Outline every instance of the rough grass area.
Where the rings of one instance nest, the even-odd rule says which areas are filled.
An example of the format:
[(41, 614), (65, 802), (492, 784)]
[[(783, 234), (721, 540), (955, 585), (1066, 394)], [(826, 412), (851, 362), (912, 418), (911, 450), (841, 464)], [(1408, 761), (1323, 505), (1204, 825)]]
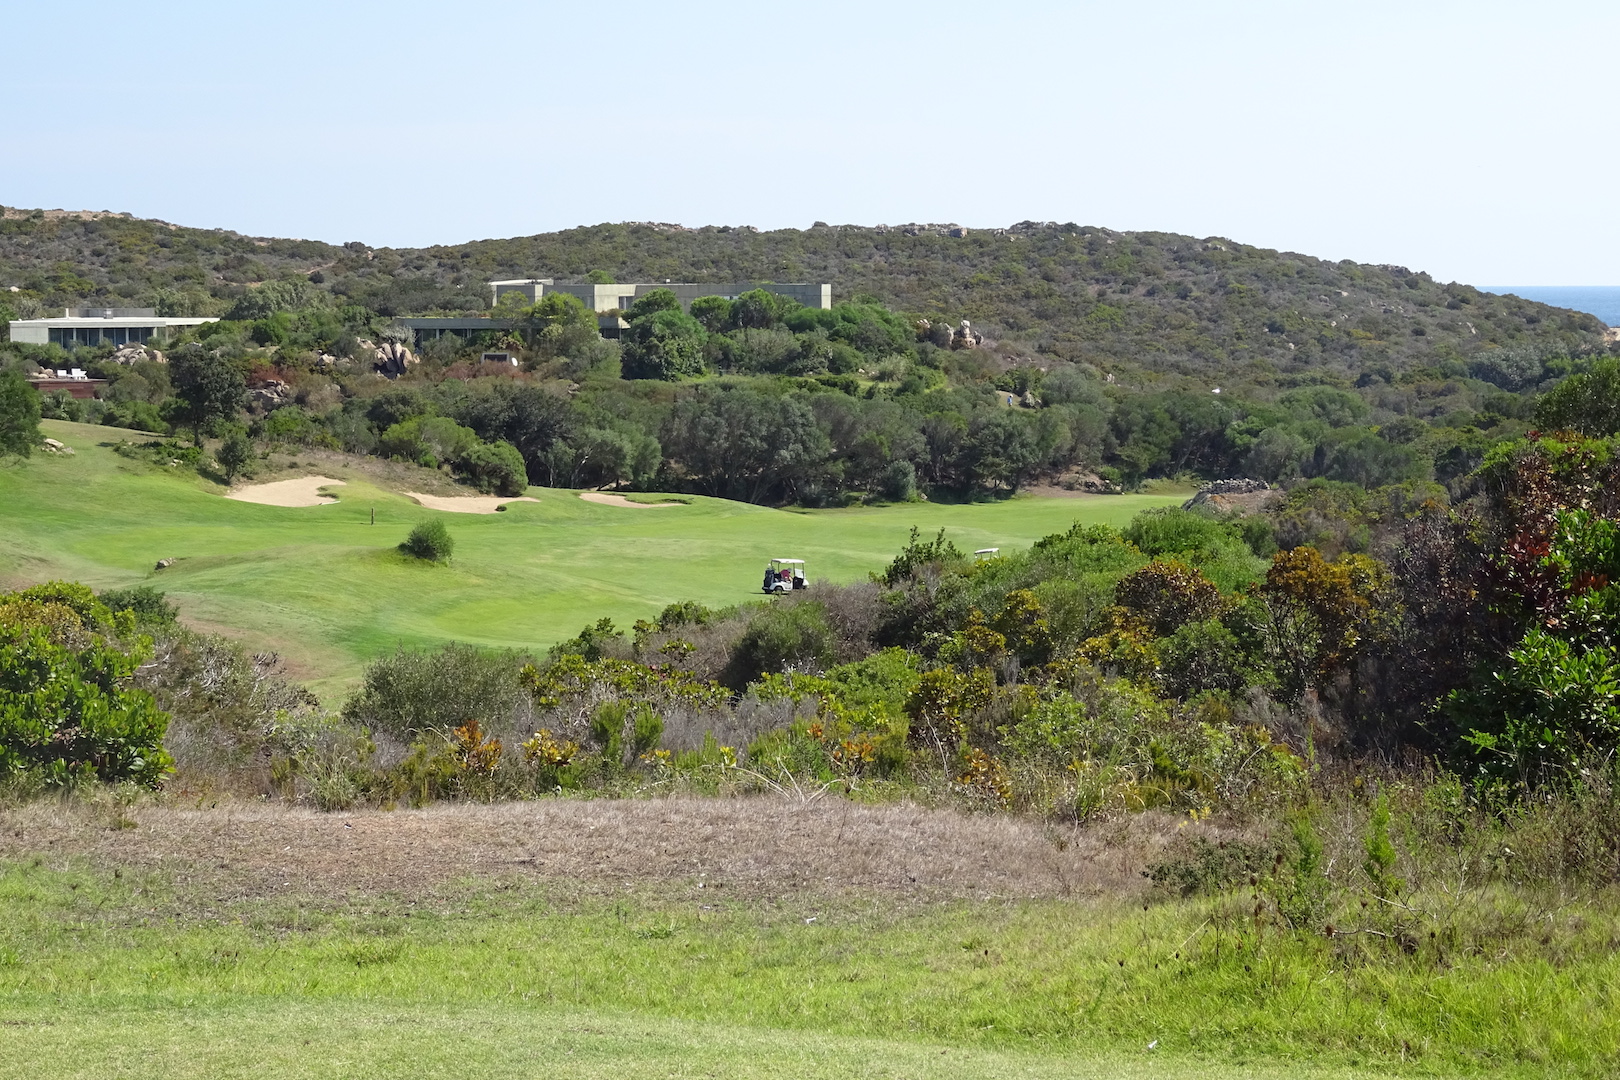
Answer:
[[(0, 587), (65, 577), (102, 589), (150, 582), (178, 602), (187, 621), (283, 654), (293, 673), (330, 698), (352, 685), (364, 661), (396, 647), (456, 640), (487, 646), (538, 650), (607, 615), (624, 627), (681, 599), (719, 606), (756, 599), (764, 562), (774, 555), (805, 558), (811, 578), (845, 582), (882, 568), (905, 543), (911, 525), (929, 533), (943, 527), (963, 549), (1024, 545), (1079, 521), (1122, 525), (1143, 508), (1180, 502), (1180, 496), (1029, 498), (965, 505), (920, 504), (812, 512), (783, 511), (697, 496), (688, 505), (648, 514), (584, 502), (572, 493), (530, 488), (538, 503), (512, 503), (500, 515), (441, 514), (414, 504), (373, 468), (344, 467), (341, 455), (321, 454), (315, 471), (347, 481), (332, 505), (283, 509), (226, 500), (218, 487), (189, 472), (118, 456), (109, 447), (118, 440), (150, 438), (113, 429), (47, 421), (43, 429), (77, 451), (73, 456), (42, 455), (0, 466)], [(433, 516), (443, 516), (457, 544), (453, 565), (422, 563), (394, 551), (413, 526)], [(159, 573), (153, 565), (166, 557), (179, 561)]]
[(499, 1076), (518, 1071), (590, 1076), (1170, 1076), (1608, 1075), (1620, 1051), (1613, 897), (1566, 905), (1503, 894), (1483, 898), (1474, 917), (1478, 949), (1397, 948), (1252, 931), (1242, 898), (1156, 899), (1136, 869), (1177, 829), (1166, 818), (1053, 834), (1034, 823), (914, 808), (747, 800), (566, 803), (326, 816), (256, 807), (185, 811), (153, 806), (36, 804), (0, 814), (0, 1010), (8, 1051), (0, 1075), (65, 1075)]

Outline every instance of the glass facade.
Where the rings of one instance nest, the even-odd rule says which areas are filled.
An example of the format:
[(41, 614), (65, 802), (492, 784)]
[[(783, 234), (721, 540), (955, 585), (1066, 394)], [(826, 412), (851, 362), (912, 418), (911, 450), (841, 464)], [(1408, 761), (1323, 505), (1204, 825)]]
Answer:
[(157, 328), (148, 326), (116, 326), (112, 327), (53, 327), (49, 329), (49, 343), (70, 347), (77, 345), (93, 346), (106, 344), (121, 345), (132, 343), (143, 344), (158, 334)]

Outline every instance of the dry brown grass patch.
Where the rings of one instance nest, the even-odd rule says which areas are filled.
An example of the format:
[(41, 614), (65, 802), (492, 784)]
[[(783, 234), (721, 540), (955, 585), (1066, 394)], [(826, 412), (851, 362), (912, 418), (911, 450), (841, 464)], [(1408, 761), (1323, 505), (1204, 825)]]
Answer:
[(518, 875), (619, 887), (705, 880), (744, 896), (858, 890), (925, 898), (1132, 895), (1146, 887), (1139, 872), (1176, 830), (1168, 820), (1147, 814), (1113, 824), (1064, 828), (1012, 815), (977, 815), (905, 804), (865, 806), (834, 798), (807, 802), (764, 796), (732, 799), (673, 798), (652, 800), (551, 799), (490, 805), (441, 803), (424, 809), (333, 814), (263, 804), (225, 804), (202, 810), (153, 805), (111, 809), (97, 804), (40, 802), (0, 812), (0, 859), (44, 856), (52, 862), (86, 860), (94, 866), (175, 872), (224, 896), (420, 894), (457, 879)]

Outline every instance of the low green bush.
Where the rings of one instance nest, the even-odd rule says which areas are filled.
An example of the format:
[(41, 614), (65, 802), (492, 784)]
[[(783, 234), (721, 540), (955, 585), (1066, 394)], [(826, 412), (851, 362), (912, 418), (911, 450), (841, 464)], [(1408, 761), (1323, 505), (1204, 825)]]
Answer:
[(397, 650), (393, 655), (379, 658), (366, 667), (361, 686), (346, 702), (341, 713), (347, 722), (409, 742), (428, 731), (447, 731), (474, 721), (498, 733), (508, 728), (513, 711), (524, 694), (518, 678), (522, 658), (510, 653), (487, 651), (452, 642), (439, 649), (428, 651)]
[(178, 617), (178, 607), (167, 600), (164, 593), (148, 585), (143, 585), (126, 589), (108, 590), (99, 594), (98, 599), (112, 613), (127, 611), (133, 612), (138, 627), (145, 628), (167, 627), (175, 624)]
[(66, 786), (86, 780), (126, 781), (156, 788), (172, 764), (161, 743), (169, 721), (150, 693), (132, 685), (138, 668), (151, 654), (151, 640), (133, 637), (133, 616), (125, 613), (118, 620), (83, 586), (54, 582), (22, 592), (0, 595), (0, 780), (28, 775), (48, 786)]
[(771, 604), (752, 619), (736, 644), (722, 682), (739, 690), (764, 674), (792, 668), (798, 670), (822, 669), (832, 663), (835, 646), (834, 635), (828, 624), (823, 606), (813, 600), (789, 605)]
[(405, 541), (399, 545), (399, 549), (406, 554), (427, 561), (449, 561), (454, 551), (454, 542), (447, 528), (441, 520), (435, 518), (422, 522), (413, 528)]
[(1166, 855), (1141, 872), (1158, 888), (1174, 896), (1216, 895), (1247, 883), (1260, 875), (1270, 873), (1274, 866), (1274, 849), (1270, 844), (1242, 839), (1224, 839), (1215, 841), (1203, 836), (1193, 836), (1176, 843)]

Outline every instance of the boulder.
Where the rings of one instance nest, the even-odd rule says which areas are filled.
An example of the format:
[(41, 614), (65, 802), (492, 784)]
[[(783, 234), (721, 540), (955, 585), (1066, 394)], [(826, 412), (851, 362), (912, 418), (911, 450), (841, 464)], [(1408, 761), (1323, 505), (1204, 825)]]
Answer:
[(944, 322), (934, 323), (927, 319), (919, 319), (917, 325), (918, 334), (921, 339), (927, 341), (940, 348), (948, 348), (951, 344), (953, 333), (952, 328)]
[(1193, 497), (1183, 504), (1186, 510), (1204, 506), (1223, 514), (1243, 515), (1262, 512), (1280, 503), (1286, 496), (1282, 490), (1273, 488), (1266, 481), (1249, 478), (1215, 480), (1203, 485)]
[[(153, 358), (152, 352), (137, 344), (127, 344), (118, 348), (109, 358), (113, 362), (123, 365), (131, 365)], [(157, 355), (161, 363), (161, 353)]]
[(250, 405), (269, 411), (287, 404), (291, 399), (291, 388), (282, 380), (268, 379), (248, 391)]
[(44, 451), (48, 453), (67, 455), (73, 455), (75, 452), (72, 448), (53, 438), (45, 438), (42, 444)]
[(1093, 473), (1080, 472), (1060, 477), (1059, 484), (1063, 489), (1071, 491), (1080, 491), (1093, 494), (1122, 494), (1121, 488), (1109, 481)]
[(419, 362), (408, 347), (398, 342), (388, 341), (375, 348), (376, 360), (374, 366), (376, 371), (391, 378), (405, 373), (409, 366)]
[(1237, 478), (1211, 481), (1201, 486), (1198, 490), (1200, 494), (1246, 494), (1271, 490), (1271, 485), (1263, 480), (1248, 478)]
[(173, 565), (177, 560), (173, 558), (166, 558), (158, 561), (155, 566), (155, 571), (161, 571)]
[(983, 335), (972, 328), (969, 320), (963, 319), (958, 327), (951, 333), (950, 348), (958, 349), (976, 348), (983, 343)]

